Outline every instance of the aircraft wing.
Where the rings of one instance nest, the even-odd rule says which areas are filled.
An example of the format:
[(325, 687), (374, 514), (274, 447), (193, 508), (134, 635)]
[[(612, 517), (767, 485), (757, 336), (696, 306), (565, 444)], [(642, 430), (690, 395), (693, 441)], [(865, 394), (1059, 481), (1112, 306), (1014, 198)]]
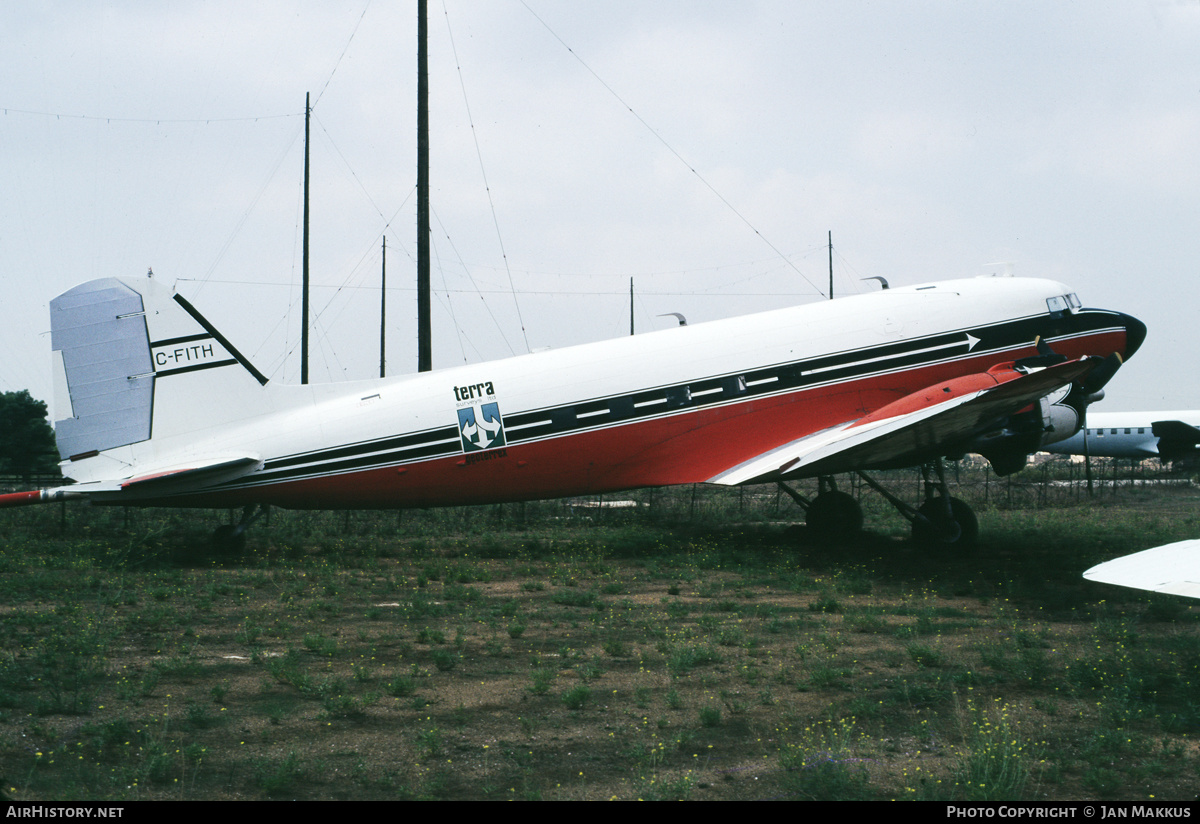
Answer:
[(995, 427), (997, 422), (1024, 409), (1049, 393), (1084, 377), (1101, 362), (1097, 358), (1082, 358), (1024, 374), (1006, 364), (983, 373), (960, 378), (913, 393), (863, 417), (799, 439), (744, 462), (709, 479), (710, 483), (733, 485), (768, 482), (793, 477), (806, 477), (881, 466), (916, 464), (944, 454)]
[(258, 470), (263, 466), (263, 459), (256, 457), (244, 456), (233, 458), (215, 458), (180, 467), (172, 467), (126, 478), (82, 483), (37, 491), (12, 493), (0, 495), (0, 508), (18, 506), (52, 500), (76, 497), (93, 499), (99, 502), (118, 504), (202, 491)]
[(1146, 550), (1111, 560), (1093, 567), (1082, 574), (1088, 580), (1132, 588), (1193, 598), (1200, 598), (1200, 540), (1187, 540)]

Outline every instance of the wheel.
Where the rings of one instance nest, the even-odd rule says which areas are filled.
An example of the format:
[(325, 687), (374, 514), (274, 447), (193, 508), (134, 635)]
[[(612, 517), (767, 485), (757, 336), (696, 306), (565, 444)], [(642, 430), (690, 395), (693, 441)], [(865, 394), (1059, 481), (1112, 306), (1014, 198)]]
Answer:
[(848, 493), (836, 491), (828, 491), (820, 494), (809, 505), (806, 515), (806, 523), (809, 530), (814, 533), (826, 537), (849, 537), (862, 531), (863, 518), (861, 509), (856, 499)]
[(938, 497), (926, 501), (917, 511), (928, 520), (916, 519), (912, 525), (912, 537), (915, 542), (930, 546), (957, 547), (969, 548), (974, 546), (978, 538), (978, 521), (973, 511), (964, 501), (950, 497), (951, 517), (947, 518), (944, 498)]
[(214, 531), (211, 539), (213, 547), (219, 551), (230, 553), (240, 552), (245, 548), (246, 542), (245, 530), (233, 525), (226, 524), (217, 527)]

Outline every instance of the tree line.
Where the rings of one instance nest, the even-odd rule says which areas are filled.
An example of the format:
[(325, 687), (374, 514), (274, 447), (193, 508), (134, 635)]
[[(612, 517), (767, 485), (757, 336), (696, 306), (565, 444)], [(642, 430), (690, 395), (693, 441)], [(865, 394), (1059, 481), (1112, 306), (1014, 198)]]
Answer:
[(34, 475), (58, 474), (58, 454), (53, 430), (47, 418), (47, 403), (34, 399), (26, 389), (21, 391), (0, 393), (0, 475), (21, 477), (27, 484)]

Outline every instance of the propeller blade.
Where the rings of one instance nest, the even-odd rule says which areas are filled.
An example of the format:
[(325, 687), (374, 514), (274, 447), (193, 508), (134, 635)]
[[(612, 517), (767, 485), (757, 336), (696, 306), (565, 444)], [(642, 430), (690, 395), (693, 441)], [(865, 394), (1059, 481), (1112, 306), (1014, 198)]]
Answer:
[(1036, 348), (1040, 356), (1045, 357), (1061, 357), (1064, 361), (1066, 358), (1055, 352), (1040, 334), (1035, 341)]
[(1019, 368), (1046, 368), (1067, 361), (1067, 357), (1054, 351), (1046, 341), (1040, 335), (1035, 338), (1034, 344), (1038, 353), (1038, 355), (1019, 359), (1014, 364)]

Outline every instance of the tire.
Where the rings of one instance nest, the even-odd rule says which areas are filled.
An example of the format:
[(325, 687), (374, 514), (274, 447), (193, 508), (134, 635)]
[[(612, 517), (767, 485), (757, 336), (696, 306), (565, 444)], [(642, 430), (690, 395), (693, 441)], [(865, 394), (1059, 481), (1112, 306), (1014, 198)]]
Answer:
[(955, 498), (950, 498), (952, 517), (948, 520), (943, 497), (927, 500), (917, 511), (929, 521), (920, 519), (914, 520), (912, 526), (912, 535), (914, 542), (928, 546), (965, 548), (972, 548), (977, 544), (979, 530), (977, 519), (972, 509), (964, 502)]
[(806, 524), (809, 531), (823, 537), (851, 537), (861, 532), (863, 524), (863, 517), (861, 509), (856, 499), (848, 493), (836, 491), (820, 493), (809, 505), (806, 515)]
[(214, 531), (211, 539), (214, 549), (223, 553), (239, 553), (244, 550), (246, 543), (245, 529), (239, 530), (235, 525), (220, 525)]

